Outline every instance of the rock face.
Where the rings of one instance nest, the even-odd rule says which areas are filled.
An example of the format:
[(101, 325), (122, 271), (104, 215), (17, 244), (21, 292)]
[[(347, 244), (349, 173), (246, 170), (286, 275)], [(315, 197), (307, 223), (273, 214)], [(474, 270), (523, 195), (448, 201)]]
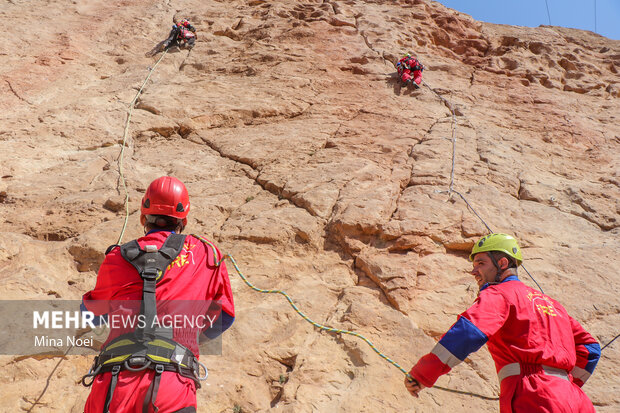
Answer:
[[(477, 295), (466, 254), (476, 239), (491, 230), (512, 233), (521, 241), (526, 267), (539, 284), (604, 344), (620, 332), (620, 256), (620, 42), (582, 31), (545, 26), (535, 29), (487, 24), (429, 1), (214, 1), (39, 1), (36, 8), (22, 0), (10, 0), (1, 9), (0, 20), (6, 28), (25, 20), (28, 32), (0, 45), (1, 122), (0, 139), (0, 289), (2, 299), (78, 299), (92, 287), (106, 247), (118, 241), (126, 214), (119, 159), (128, 106), (159, 56), (144, 57), (167, 34), (173, 17), (186, 16), (197, 26), (199, 39), (193, 51), (171, 50), (155, 68), (134, 109), (121, 164), (128, 191), (129, 220), (122, 241), (140, 236), (139, 202), (150, 180), (170, 173), (186, 183), (192, 200), (189, 232), (207, 236), (233, 257), (256, 286), (286, 290), (306, 314), (319, 323), (359, 332), (408, 371)], [(362, 340), (318, 331), (295, 314), (281, 296), (259, 294), (246, 287), (229, 265), (238, 318), (224, 337), (222, 356), (203, 356), (211, 375), (198, 394), (200, 411), (217, 412), (394, 412), (497, 411), (497, 402), (476, 396), (496, 397), (499, 387), (492, 360), (484, 348), (438, 381), (439, 386), (471, 393), (458, 395), (435, 387), (415, 400), (404, 390), (402, 373), (375, 354)], [(1, 356), (0, 411), (80, 412), (89, 391), (77, 383), (92, 361), (92, 356), (68, 356), (60, 363), (42, 397), (34, 406), (59, 358)], [(620, 410), (620, 342), (605, 349), (597, 371), (584, 388), (601, 413)], [(426, 66), (423, 89), (413, 91), (399, 87), (393, 64), (404, 51), (414, 51)]]

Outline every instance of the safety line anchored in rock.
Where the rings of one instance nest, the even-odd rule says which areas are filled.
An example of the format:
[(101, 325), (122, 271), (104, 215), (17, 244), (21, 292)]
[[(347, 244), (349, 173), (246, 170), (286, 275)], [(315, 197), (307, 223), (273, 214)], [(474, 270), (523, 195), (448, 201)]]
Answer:
[[(421, 82), (430, 90), (447, 106), (451, 113), (452, 119), (452, 134), (451, 138), (452, 146), (452, 161), (449, 190), (445, 191), (435, 191), (438, 193), (447, 193), (450, 199), (453, 193), (457, 194), (466, 204), (467, 206), (472, 212), (482, 223), (490, 233), (495, 233), (478, 213), (462, 193), (454, 189), (455, 162), (456, 156), (456, 130), (457, 126), (456, 115), (452, 103), (438, 93), (424, 81)], [(538, 283), (522, 263), (521, 267), (538, 287), (539, 291), (544, 294), (544, 291)]]
[(136, 103), (150, 77), (160, 62), (167, 53), (168, 49), (165, 49), (162, 54), (153, 67), (149, 67), (149, 72), (134, 98), (129, 105), (124, 131), (123, 140), (121, 144), (121, 151), (119, 157), (119, 180), (123, 187), (125, 195), (124, 205), (125, 207), (125, 217), (122, 229), (116, 244), (120, 245), (125, 231), (126, 229), (129, 217), (129, 204), (128, 206), (129, 196), (126, 185), (126, 181), (124, 176), (123, 165), (124, 150), (125, 148), (132, 114)]
[[(455, 111), (452, 103), (438, 93), (429, 85), (424, 81), (421, 82), (442, 101), (450, 111), (452, 118), (452, 132), (451, 136), (452, 148), (452, 162), (449, 189), (446, 191), (435, 191), (438, 193), (447, 193), (450, 199), (453, 193), (457, 194), (465, 203), (472, 212), (481, 222), (487, 229), (491, 233), (495, 233), (481, 216), (477, 212), (463, 194), (454, 189), (455, 162), (456, 156), (456, 130), (457, 124)], [(522, 263), (521, 265), (523, 269), (537, 286), (540, 291), (544, 294), (543, 290), (538, 283)], [(600, 349), (603, 350), (615, 341), (620, 335), (618, 334)]]

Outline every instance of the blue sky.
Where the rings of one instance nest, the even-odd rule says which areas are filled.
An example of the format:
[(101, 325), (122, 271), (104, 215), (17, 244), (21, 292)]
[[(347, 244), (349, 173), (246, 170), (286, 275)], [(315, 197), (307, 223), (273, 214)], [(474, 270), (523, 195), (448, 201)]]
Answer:
[(439, 0), (443, 5), (468, 14), (477, 20), (494, 23), (533, 27), (549, 24), (549, 17), (552, 25), (588, 30), (612, 39), (620, 40), (620, 0), (524, 0), (516, 1), (488, 0)]

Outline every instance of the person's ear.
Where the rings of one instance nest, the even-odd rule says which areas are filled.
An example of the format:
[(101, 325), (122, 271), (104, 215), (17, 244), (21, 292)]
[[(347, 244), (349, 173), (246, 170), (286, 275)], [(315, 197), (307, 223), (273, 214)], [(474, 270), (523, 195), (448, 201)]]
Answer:
[(498, 264), (501, 270), (506, 270), (508, 267), (509, 269), (509, 261), (506, 257), (502, 257), (498, 262)]

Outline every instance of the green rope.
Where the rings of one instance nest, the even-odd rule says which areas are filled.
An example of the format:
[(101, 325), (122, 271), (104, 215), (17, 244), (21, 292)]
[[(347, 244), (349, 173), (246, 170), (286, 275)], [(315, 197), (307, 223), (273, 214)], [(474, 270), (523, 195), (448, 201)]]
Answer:
[(411, 377), (408, 372), (397, 363), (376, 348), (372, 342), (362, 335), (356, 332), (325, 326), (314, 321), (301, 311), (285, 291), (272, 289), (268, 290), (255, 287), (242, 273), (233, 257), (227, 254), (222, 257), (218, 262), (217, 257), (217, 251), (214, 245), (206, 239), (197, 235), (192, 235), (211, 247), (214, 256), (215, 266), (219, 266), (227, 257), (233, 265), (236, 271), (243, 281), (252, 289), (257, 292), (266, 293), (279, 294), (285, 297), (294, 310), (305, 320), (321, 330), (332, 333), (352, 335), (361, 339), (367, 343), (377, 354), (397, 368), (410, 379)]
[[(233, 257), (227, 254), (219, 260), (217, 250), (213, 243), (198, 235), (191, 234), (200, 240), (211, 248), (213, 253), (215, 266), (219, 267), (226, 258), (232, 263), (236, 271), (241, 278), (249, 287), (255, 291), (263, 293), (270, 293), (283, 295), (296, 312), (305, 320), (314, 326), (322, 330), (333, 333), (352, 335), (365, 341), (372, 349), (376, 353), (385, 360), (397, 368), (410, 380), (414, 380), (412, 376), (396, 362), (377, 349), (372, 342), (362, 335), (356, 332), (325, 326), (316, 322), (311, 319), (297, 307), (290, 296), (285, 292), (281, 290), (268, 290), (255, 287), (242, 273)], [(500, 398), (486, 396), (466, 391), (451, 389), (435, 385), (432, 388), (448, 392), (476, 397), (486, 400), (496, 401)]]
[(149, 72), (136, 95), (129, 105), (128, 114), (124, 129), (124, 133), (121, 152), (119, 158), (119, 180), (121, 181), (125, 194), (125, 199), (124, 203), (125, 209), (125, 220), (120, 234), (116, 244), (120, 245), (128, 223), (129, 215), (129, 196), (124, 175), (123, 167), (124, 151), (129, 129), (132, 113), (136, 102), (153, 72), (168, 51), (165, 49), (161, 56), (153, 67), (149, 68)]
[[(226, 258), (232, 263), (236, 271), (241, 278), (252, 290), (263, 293), (268, 293), (279, 294), (285, 297), (294, 310), (305, 320), (314, 326), (322, 330), (333, 333), (351, 335), (359, 338), (365, 341), (372, 349), (376, 353), (385, 360), (397, 368), (410, 380), (414, 380), (412, 376), (396, 362), (377, 349), (372, 342), (362, 335), (356, 332), (325, 326), (316, 322), (311, 319), (297, 307), (290, 296), (285, 292), (281, 290), (268, 290), (255, 287), (242, 273), (233, 257), (227, 254), (218, 260), (217, 250), (213, 243), (198, 235), (191, 234), (200, 240), (211, 248), (213, 253), (215, 266), (219, 267)], [(486, 400), (496, 401), (500, 398), (486, 396), (466, 391), (456, 390), (435, 385), (433, 388), (453, 393), (467, 395), (477, 397)]]

